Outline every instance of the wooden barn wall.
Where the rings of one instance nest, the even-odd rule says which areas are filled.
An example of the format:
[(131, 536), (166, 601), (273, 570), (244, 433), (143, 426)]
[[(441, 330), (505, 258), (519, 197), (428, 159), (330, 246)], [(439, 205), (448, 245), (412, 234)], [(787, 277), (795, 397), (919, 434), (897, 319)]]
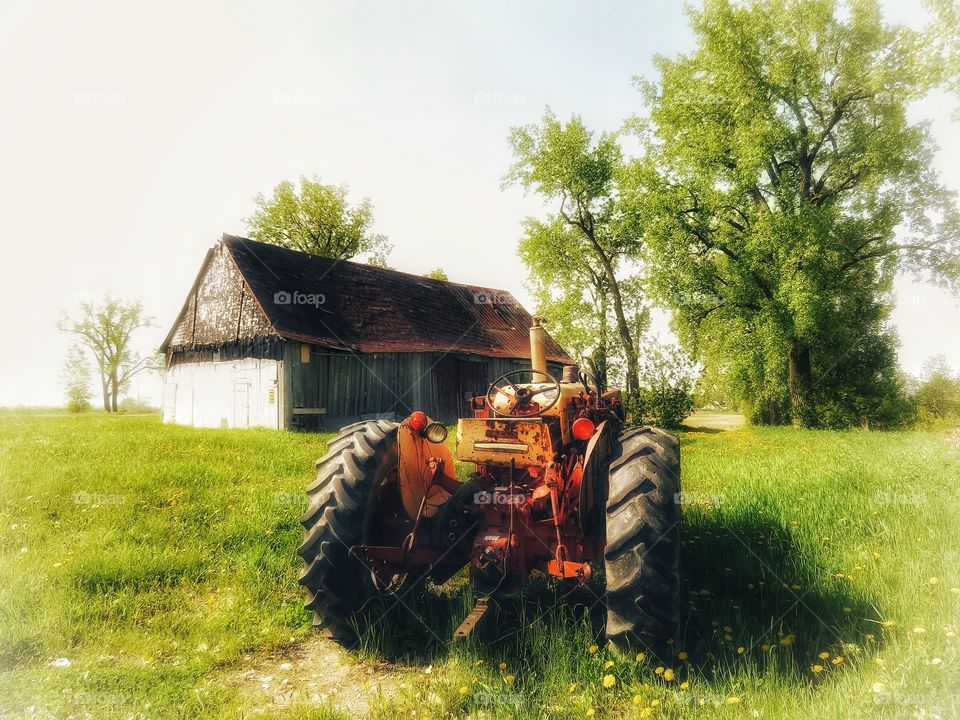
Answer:
[(226, 247), (221, 244), (214, 250), (206, 270), (188, 299), (185, 310), (177, 325), (171, 338), (170, 349), (198, 346), (214, 347), (247, 339), (260, 339), (274, 334), (273, 330), (253, 296), (246, 287)]
[[(324, 424), (329, 431), (354, 421), (381, 416), (400, 419), (414, 410), (422, 410), (435, 419), (453, 422), (468, 411), (466, 396), (483, 394), (491, 380), (510, 370), (529, 368), (529, 359), (507, 359), (435, 353), (387, 353), (345, 354), (314, 347), (310, 349), (310, 362), (302, 362), (299, 343), (287, 343), (283, 352), (286, 408), (288, 422), (294, 408), (325, 408)], [(560, 366), (552, 363), (550, 369), (559, 379)]]

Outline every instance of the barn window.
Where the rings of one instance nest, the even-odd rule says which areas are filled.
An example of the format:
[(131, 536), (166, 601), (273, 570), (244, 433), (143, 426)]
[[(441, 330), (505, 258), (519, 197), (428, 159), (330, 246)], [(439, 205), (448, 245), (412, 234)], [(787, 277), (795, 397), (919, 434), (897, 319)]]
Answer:
[(310, 363), (311, 357), (311, 350), (309, 345), (301, 343), (300, 348), (300, 357), (301, 363), (306, 364)]

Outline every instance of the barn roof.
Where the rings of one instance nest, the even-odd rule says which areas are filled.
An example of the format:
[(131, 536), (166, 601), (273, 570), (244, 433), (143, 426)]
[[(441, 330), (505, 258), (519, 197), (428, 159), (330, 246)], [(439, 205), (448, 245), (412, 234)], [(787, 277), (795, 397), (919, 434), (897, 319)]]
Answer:
[[(530, 356), (528, 329), (533, 319), (510, 293), (493, 288), (459, 284), (342, 260), (321, 257), (225, 234), (222, 242), (276, 334), (284, 339), (356, 352), (461, 352), (485, 356), (518, 358)], [(573, 360), (548, 334), (546, 352), (548, 360), (572, 364)]]

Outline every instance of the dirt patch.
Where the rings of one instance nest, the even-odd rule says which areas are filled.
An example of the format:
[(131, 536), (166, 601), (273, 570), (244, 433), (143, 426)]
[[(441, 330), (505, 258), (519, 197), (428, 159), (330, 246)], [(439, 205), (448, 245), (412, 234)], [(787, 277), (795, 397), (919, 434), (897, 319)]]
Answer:
[(245, 664), (231, 672), (226, 682), (241, 694), (253, 713), (262, 712), (298, 705), (315, 706), (329, 705), (353, 717), (364, 716), (379, 695), (389, 696), (395, 693), (399, 684), (407, 673), (388, 663), (363, 662), (355, 659), (330, 640), (317, 635), (283, 652), (268, 656), (251, 656)]

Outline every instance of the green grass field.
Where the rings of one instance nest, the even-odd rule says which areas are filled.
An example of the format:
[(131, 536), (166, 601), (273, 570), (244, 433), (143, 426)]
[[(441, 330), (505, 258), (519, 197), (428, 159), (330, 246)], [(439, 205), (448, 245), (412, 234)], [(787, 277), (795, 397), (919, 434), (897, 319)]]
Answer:
[[(658, 667), (645, 658), (615, 657), (596, 647), (598, 629), (591, 588), (564, 598), (545, 589), (527, 627), (492, 647), (450, 647), (443, 641), (470, 602), (462, 582), (409, 599), (374, 630), (357, 653), (316, 657), (319, 664), (334, 656), (355, 677), (390, 677), (389, 692), (372, 693), (365, 708), (372, 717), (538, 717), (867, 718), (960, 717), (960, 453), (939, 433), (830, 432), (748, 428), (726, 432), (687, 432), (683, 438), (684, 530), (684, 635), (674, 662)], [(7, 413), (0, 416), (0, 717), (184, 718), (189, 717), (345, 717), (352, 713), (336, 700), (267, 707), (236, 680), (248, 667), (292, 656), (305, 663), (326, 643), (315, 638), (296, 583), (302, 488), (311, 478), (313, 461), (323, 452), (326, 437), (267, 431), (214, 431), (162, 426), (155, 416), (63, 416)]]

